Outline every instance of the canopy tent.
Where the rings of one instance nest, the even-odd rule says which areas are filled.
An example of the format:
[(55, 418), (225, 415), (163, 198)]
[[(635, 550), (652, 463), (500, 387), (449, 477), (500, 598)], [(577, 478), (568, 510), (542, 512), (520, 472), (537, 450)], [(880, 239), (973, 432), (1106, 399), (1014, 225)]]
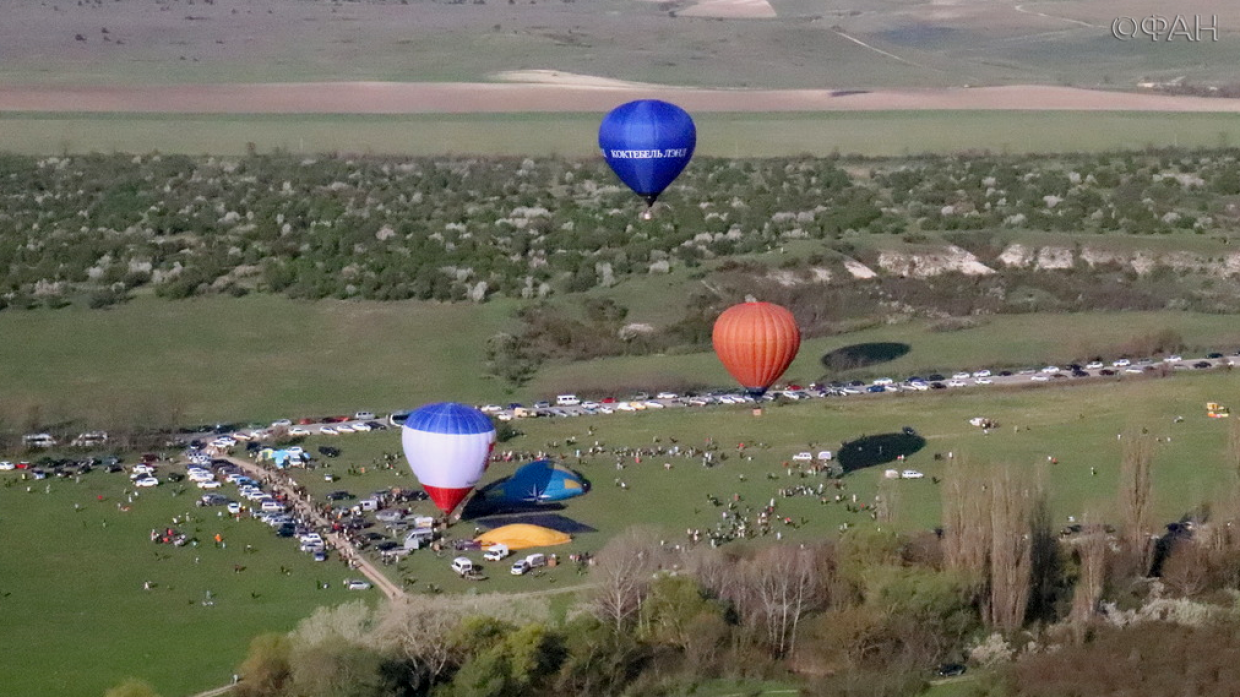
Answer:
[(533, 525), (523, 524), (513, 524), (491, 530), (477, 537), (476, 541), (484, 547), (502, 543), (512, 550), (559, 545), (571, 542), (571, 536), (551, 529)]
[(586, 488), (581, 476), (564, 466), (548, 460), (539, 460), (529, 463), (516, 470), (512, 476), (488, 486), (481, 494), (488, 502), (501, 503), (536, 503), (560, 501), (575, 497), (585, 493)]

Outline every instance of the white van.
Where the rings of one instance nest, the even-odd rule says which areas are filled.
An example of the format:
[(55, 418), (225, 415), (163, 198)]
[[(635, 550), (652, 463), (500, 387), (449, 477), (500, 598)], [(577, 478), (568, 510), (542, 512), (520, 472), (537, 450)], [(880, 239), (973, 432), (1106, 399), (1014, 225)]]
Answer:
[(451, 564), (451, 569), (459, 575), (464, 576), (471, 574), (475, 572), (475, 565), (469, 558), (461, 556), (454, 559)]
[(495, 544), (488, 548), (482, 557), (487, 561), (499, 561), (507, 557), (510, 553), (509, 548), (503, 544)]
[(566, 394), (564, 395), (558, 395), (556, 399), (556, 406), (578, 406), (581, 404), (581, 400), (574, 394)]

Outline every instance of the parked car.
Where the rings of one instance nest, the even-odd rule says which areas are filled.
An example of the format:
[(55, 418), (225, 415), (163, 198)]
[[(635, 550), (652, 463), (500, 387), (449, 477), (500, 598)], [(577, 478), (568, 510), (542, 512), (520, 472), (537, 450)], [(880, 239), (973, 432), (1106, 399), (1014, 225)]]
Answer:
[(134, 485), (138, 487), (154, 487), (160, 484), (159, 480), (157, 478), (148, 475), (139, 478), (134, 481)]
[(367, 581), (355, 579), (346, 579), (344, 582), (346, 589), (351, 590), (367, 590), (371, 588), (371, 584)]
[(534, 553), (514, 563), (511, 568), (511, 575), (523, 575), (536, 568), (546, 566), (546, 556), (541, 553)]

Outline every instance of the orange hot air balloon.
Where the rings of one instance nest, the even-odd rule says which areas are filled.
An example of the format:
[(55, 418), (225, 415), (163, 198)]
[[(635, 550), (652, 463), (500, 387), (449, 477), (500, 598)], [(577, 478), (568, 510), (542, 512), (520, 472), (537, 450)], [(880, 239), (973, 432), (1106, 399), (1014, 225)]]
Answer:
[(725, 310), (715, 322), (712, 335), (713, 344), (718, 357), (730, 374), (754, 396), (760, 396), (784, 373), (797, 354), (800, 344), (800, 332), (792, 313), (782, 306), (764, 302), (748, 301)]

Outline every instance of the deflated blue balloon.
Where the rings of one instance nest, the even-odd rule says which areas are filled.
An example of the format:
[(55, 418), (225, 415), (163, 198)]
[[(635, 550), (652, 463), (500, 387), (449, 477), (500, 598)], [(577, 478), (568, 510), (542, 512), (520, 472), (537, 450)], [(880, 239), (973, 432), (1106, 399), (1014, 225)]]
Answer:
[(696, 142), (696, 128), (690, 115), (678, 106), (659, 100), (638, 100), (621, 105), (607, 114), (600, 125), (598, 141), (603, 155), (611, 168), (622, 181), (651, 205), (682, 171), (692, 157)]

